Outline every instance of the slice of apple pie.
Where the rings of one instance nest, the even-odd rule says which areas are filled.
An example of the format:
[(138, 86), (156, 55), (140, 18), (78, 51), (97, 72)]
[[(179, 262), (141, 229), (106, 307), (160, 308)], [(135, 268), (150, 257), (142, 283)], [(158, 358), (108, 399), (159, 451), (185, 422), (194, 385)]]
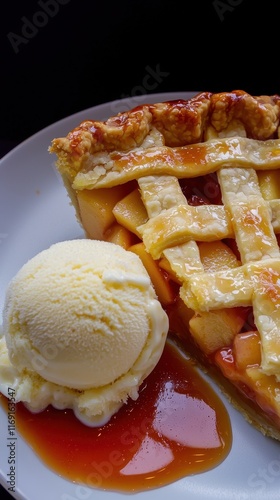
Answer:
[(243, 91), (216, 93), (203, 92), (188, 100), (179, 100), (139, 106), (103, 121), (84, 121), (63, 138), (54, 138), (49, 151), (57, 155), (56, 163), (87, 237), (115, 242), (140, 256), (151, 277), (159, 299), (169, 315), (170, 333), (176, 335), (192, 355), (196, 357), (223, 386), (233, 402), (249, 421), (265, 434), (280, 440), (280, 139), (280, 96), (252, 96)]

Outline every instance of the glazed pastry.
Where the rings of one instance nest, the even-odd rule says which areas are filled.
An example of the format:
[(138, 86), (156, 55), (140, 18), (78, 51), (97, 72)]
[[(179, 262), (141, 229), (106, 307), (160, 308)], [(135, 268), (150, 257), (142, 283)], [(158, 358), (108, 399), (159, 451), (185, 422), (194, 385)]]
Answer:
[(56, 164), (87, 237), (114, 242), (139, 255), (150, 275), (159, 299), (169, 316), (170, 335), (175, 335), (196, 360), (205, 366), (245, 417), (266, 435), (280, 439), (280, 255), (279, 247), (280, 221), (280, 96), (252, 96), (242, 90), (215, 94), (203, 92), (188, 100), (179, 100), (139, 106), (104, 121), (84, 121), (63, 138), (54, 138), (49, 151), (56, 154)]

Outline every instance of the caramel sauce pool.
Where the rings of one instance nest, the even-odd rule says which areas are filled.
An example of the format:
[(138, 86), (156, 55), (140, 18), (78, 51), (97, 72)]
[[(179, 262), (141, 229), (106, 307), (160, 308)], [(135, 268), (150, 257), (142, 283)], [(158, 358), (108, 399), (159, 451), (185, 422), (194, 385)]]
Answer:
[(142, 385), (138, 400), (127, 404), (103, 427), (93, 428), (84, 425), (77, 420), (71, 410), (57, 410), (51, 407), (38, 414), (30, 413), (20, 402), (16, 409), (16, 427), (21, 436), (26, 440), (43, 463), (64, 478), (93, 488), (123, 492), (138, 492), (164, 486), (191, 474), (199, 473), (212, 469), (224, 460), (230, 451), (232, 440), (231, 426), (228, 414), (222, 402), (209, 385), (200, 375), (193, 364), (182, 354), (176, 345), (168, 341), (158, 365)]

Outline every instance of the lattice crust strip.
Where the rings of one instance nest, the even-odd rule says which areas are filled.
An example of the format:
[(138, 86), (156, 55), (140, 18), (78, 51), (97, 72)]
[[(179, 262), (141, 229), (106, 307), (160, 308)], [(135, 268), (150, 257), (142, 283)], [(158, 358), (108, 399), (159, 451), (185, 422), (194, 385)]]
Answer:
[[(254, 186), (255, 192), (250, 194), (246, 204), (238, 204), (234, 208), (230, 202), (225, 205), (210, 205), (190, 206), (183, 195), (177, 178), (170, 176), (155, 176), (143, 177), (138, 180), (142, 198), (150, 218), (146, 224), (139, 226), (138, 230), (142, 237), (147, 251), (157, 260), (166, 249), (190, 241), (214, 241), (237, 236), (239, 241), (248, 235), (247, 245), (253, 247), (251, 253), (257, 252), (256, 258), (262, 258), (259, 253), (272, 257), (278, 254), (278, 246), (274, 233), (280, 233), (280, 200), (271, 200), (267, 202), (262, 198), (255, 172), (251, 169), (247, 171), (242, 169), (221, 169), (218, 174), (222, 180), (222, 186), (226, 184), (231, 186), (231, 182), (238, 182), (238, 171), (244, 172), (244, 184), (246, 188), (244, 193), (237, 193), (245, 199), (247, 196), (247, 181)], [(249, 251), (243, 244), (239, 246), (242, 253)], [(255, 232), (256, 222), (259, 229), (256, 236)], [(250, 255), (248, 255), (244, 261), (250, 261)], [(230, 214), (234, 210), (235, 219)], [(235, 178), (230, 178), (235, 172)], [(257, 250), (259, 244), (261, 249)]]
[[(140, 188), (142, 199), (146, 208), (149, 219), (148, 223), (138, 228), (140, 234), (142, 233), (144, 243), (148, 252), (155, 258), (159, 258), (163, 254), (168, 260), (172, 269), (181, 281), (186, 280), (190, 274), (203, 271), (203, 267), (201, 261), (198, 247), (195, 238), (187, 238), (181, 243), (176, 229), (173, 225), (174, 220), (173, 215), (179, 206), (186, 210), (190, 208), (185, 197), (182, 192), (177, 178), (172, 176), (149, 176), (138, 179), (138, 183)], [(166, 228), (169, 220), (174, 230), (170, 229), (170, 238), (168, 243), (166, 243), (168, 228)], [(155, 239), (155, 252), (152, 251), (152, 245), (148, 244)], [(149, 225), (152, 226), (150, 230)], [(146, 234), (148, 236), (146, 241)]]
[(253, 168), (257, 170), (274, 169), (280, 169), (280, 139), (273, 139), (264, 141), (251, 139), (246, 137), (227, 137), (179, 147), (155, 146), (151, 140), (152, 146), (148, 143), (140, 147), (127, 152), (116, 151), (96, 153), (88, 156), (82, 168), (74, 178), (72, 187), (75, 189), (112, 187), (132, 180), (151, 175), (173, 175), (179, 178), (189, 178), (214, 172), (225, 167), (234, 167)]
[(269, 258), (279, 258), (279, 248), (271, 221), (272, 216), (269, 205), (263, 198), (259, 187), (258, 178), (254, 169), (230, 168), (228, 169), (221, 169), (217, 174), (221, 189), (224, 205), (230, 215), (235, 236), (243, 264), (244, 263)]
[[(204, 205), (196, 207), (190, 206), (181, 191), (179, 181), (174, 176), (151, 176), (143, 177), (138, 180), (142, 198), (147, 210), (149, 221), (138, 229), (148, 250), (155, 259), (163, 255), (168, 259), (172, 269), (182, 281), (180, 294), (186, 305), (196, 311), (206, 311), (252, 305), (255, 322), (261, 336), (262, 344), (262, 368), (265, 373), (276, 375), (280, 381), (280, 254), (275, 232), (280, 227), (279, 212), (280, 200), (264, 200), (261, 194), (257, 174), (253, 168), (220, 168), (217, 174), (221, 189), (224, 205)], [(205, 272), (199, 254), (198, 241), (215, 241), (227, 237), (235, 237), (239, 249), (241, 261), (237, 268), (209, 273)]]

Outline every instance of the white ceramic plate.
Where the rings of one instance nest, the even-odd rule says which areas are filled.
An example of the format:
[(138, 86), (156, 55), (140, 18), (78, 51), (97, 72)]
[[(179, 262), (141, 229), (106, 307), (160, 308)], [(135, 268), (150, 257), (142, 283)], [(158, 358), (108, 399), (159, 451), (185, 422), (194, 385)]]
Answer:
[[(105, 119), (118, 112), (133, 107), (142, 102), (156, 102), (173, 99), (191, 97), (195, 93), (182, 93), (157, 94), (134, 97), (103, 104), (68, 117), (46, 128), (22, 143), (3, 158), (0, 164), (0, 310), (2, 311), (6, 286), (9, 281), (26, 261), (40, 251), (59, 241), (83, 237), (83, 233), (75, 218), (74, 210), (70, 205), (63, 185), (53, 166), (54, 159), (47, 150), (53, 137), (63, 136), (83, 119)], [(157, 500), (159, 493), (162, 500), (173, 498), (177, 500), (217, 500), (221, 499), (232, 500), (280, 499), (280, 443), (267, 439), (245, 422), (242, 416), (233, 409), (221, 394), (223, 401), (230, 415), (233, 433), (233, 445), (229, 454), (222, 464), (211, 471), (187, 477), (159, 490), (154, 490), (132, 495), (139, 500)], [(129, 496), (122, 493), (105, 492), (88, 488), (66, 481), (45, 467), (26, 442), (18, 434), (16, 452), (16, 492), (11, 494), (17, 499), (36, 500), (111, 500), (118, 500)], [(8, 426), (7, 415), (0, 406), (0, 483), (8, 490)]]

